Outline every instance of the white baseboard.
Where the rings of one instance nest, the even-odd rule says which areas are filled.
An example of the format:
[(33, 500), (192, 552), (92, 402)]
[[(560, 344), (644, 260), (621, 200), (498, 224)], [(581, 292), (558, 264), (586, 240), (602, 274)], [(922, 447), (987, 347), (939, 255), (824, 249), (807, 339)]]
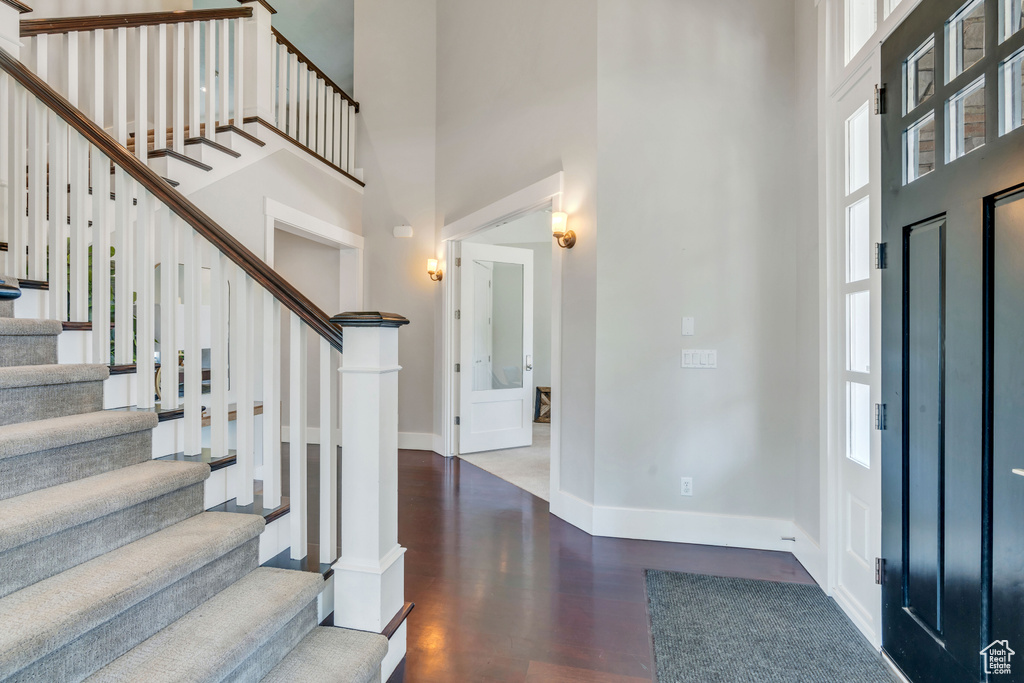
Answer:
[(433, 438), (433, 452), (441, 455), (446, 457), (445, 449), (444, 440), (442, 436), (434, 433)]
[(793, 529), (796, 540), (792, 552), (797, 559), (814, 579), (824, 590), (827, 585), (827, 559), (823, 550), (800, 526), (794, 522)]
[[(550, 511), (555, 515), (594, 536), (622, 538), (794, 552), (802, 535), (806, 545), (811, 543), (806, 534), (796, 533), (794, 521), (783, 519), (661, 510), (628, 508), (594, 505), (564, 491), (557, 491), (552, 496)], [(783, 539), (797, 536), (798, 542)], [(819, 565), (815, 564), (815, 570), (820, 576)]]
[(398, 448), (412, 450), (435, 451), (435, 441), (441, 439), (437, 435), (426, 433), (398, 432)]

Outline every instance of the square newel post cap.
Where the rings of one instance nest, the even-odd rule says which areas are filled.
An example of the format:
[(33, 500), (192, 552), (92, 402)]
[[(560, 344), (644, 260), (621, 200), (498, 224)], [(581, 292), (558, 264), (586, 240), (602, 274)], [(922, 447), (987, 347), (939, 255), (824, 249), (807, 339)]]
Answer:
[(330, 322), (343, 328), (348, 327), (380, 327), (397, 328), (409, 324), (409, 320), (397, 314), (382, 312), (344, 312), (331, 317)]
[(270, 14), (276, 14), (277, 10), (273, 8), (267, 0), (238, 0), (239, 3), (244, 4), (251, 2), (257, 2), (269, 11)]

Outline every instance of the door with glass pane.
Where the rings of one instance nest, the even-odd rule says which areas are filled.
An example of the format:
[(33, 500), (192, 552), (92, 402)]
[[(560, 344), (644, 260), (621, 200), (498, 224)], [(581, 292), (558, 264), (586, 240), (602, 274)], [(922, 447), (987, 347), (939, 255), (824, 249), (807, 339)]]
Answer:
[(532, 378), (533, 310), (533, 252), (528, 249), (469, 243), (463, 243), (461, 249), (460, 417), (459, 450), (462, 454), (532, 445), (533, 382)]
[(1024, 469), (1024, 130), (1021, 125), (1022, 12), (1019, 0), (934, 0), (922, 3), (882, 45), (882, 77), (890, 94), (882, 124), (883, 238), (888, 250), (888, 267), (882, 271), (882, 467), (883, 556), (886, 561), (883, 588), (883, 648), (913, 681), (1024, 680), (1024, 533)]
[(833, 511), (837, 539), (832, 547), (835, 568), (833, 594), (862, 631), (877, 643), (880, 637), (880, 590), (874, 580), (874, 559), (880, 553), (880, 469), (878, 461), (878, 439), (872, 428), (872, 407), (879, 393), (878, 319), (879, 276), (872, 263), (872, 251), (879, 234), (879, 121), (872, 108), (877, 69), (873, 62), (861, 69), (836, 105), (842, 126), (836, 132), (837, 179), (842, 189), (833, 237), (834, 253), (834, 310), (843, 312), (834, 318), (833, 366), (839, 381), (833, 384), (835, 455), (833, 469), (836, 486)]

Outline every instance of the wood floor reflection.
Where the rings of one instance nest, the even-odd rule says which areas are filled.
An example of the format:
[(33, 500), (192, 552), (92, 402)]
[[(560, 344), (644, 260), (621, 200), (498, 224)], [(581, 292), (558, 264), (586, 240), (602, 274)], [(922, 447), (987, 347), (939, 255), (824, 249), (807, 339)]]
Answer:
[(736, 577), (814, 583), (799, 563), (788, 553), (592, 537), (548, 513), (548, 503), (466, 462), (419, 451), (399, 451), (399, 541), (405, 547), (406, 599), (417, 604), (408, 621), (408, 651), (406, 660), (390, 681), (418, 682), (551, 681), (630, 683), (654, 679), (643, 570), (650, 568)]

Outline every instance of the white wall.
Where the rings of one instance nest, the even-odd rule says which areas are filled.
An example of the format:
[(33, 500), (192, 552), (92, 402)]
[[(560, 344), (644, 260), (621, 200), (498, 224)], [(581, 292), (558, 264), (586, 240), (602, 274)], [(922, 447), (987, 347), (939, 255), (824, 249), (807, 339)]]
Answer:
[(24, 18), (44, 18), (70, 16), (85, 16), (163, 11), (185, 10), (194, 8), (192, 0), (35, 0), (28, 4), (34, 9), (32, 13), (24, 15)]
[[(434, 364), (434, 346), (440, 347), (435, 321), (440, 309), (439, 288), (426, 274), (426, 259), (435, 255), (434, 233), (437, 222), (435, 207), (435, 9), (433, 0), (356, 0), (355, 11), (355, 90), (361, 103), (357, 137), (357, 164), (364, 168), (368, 180), (364, 195), (363, 234), (366, 240), (365, 285), (367, 308), (404, 314), (412, 323), (399, 332), (400, 363), (403, 369), (399, 377), (399, 433), (426, 435), (424, 444), (417, 438), (416, 447), (432, 447), (431, 435), (439, 433), (440, 403), (433, 400), (435, 382), (440, 382), (439, 367)], [(402, 239), (393, 237), (394, 226), (412, 225), (415, 237)], [(400, 436), (400, 445), (411, 444)]]
[[(597, 137), (597, 4), (591, 0), (442, 0), (437, 8), (437, 210), (443, 224), (450, 223), (561, 170), (565, 171), (565, 206), (580, 241), (564, 258), (562, 339), (564, 344), (562, 390), (561, 487), (584, 502), (593, 500), (596, 288), (597, 223), (596, 219)], [(442, 401), (440, 380), (435, 388), (435, 403)], [(442, 360), (438, 352), (434, 359), (439, 368)]]
[[(797, 143), (814, 130), (798, 131), (796, 92), (795, 16), (793, 0), (721, 0), (712, 4), (669, 0), (600, 0), (598, 66), (599, 170), (597, 192), (601, 237), (598, 261), (596, 504), (602, 507), (709, 513), (793, 520), (796, 466), (809, 460), (798, 414), (803, 399), (816, 389), (816, 355), (803, 357), (816, 305), (816, 277), (806, 282), (807, 267), (798, 268), (797, 246), (808, 225), (795, 226), (795, 217), (814, 219), (815, 186), (800, 187)], [(718, 349), (718, 370), (681, 370), (681, 348)], [(681, 317), (696, 317), (696, 337), (681, 337)], [(680, 476), (694, 477), (694, 497), (680, 497)], [(679, 524), (703, 524), (697, 518), (681, 516)], [(678, 538), (688, 534), (684, 528), (667, 530)]]

